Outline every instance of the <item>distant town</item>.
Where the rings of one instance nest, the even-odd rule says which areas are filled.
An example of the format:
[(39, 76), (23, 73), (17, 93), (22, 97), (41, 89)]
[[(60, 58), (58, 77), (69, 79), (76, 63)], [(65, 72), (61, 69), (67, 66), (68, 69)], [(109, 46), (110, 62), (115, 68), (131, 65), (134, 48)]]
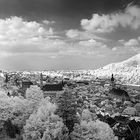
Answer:
[[(45, 137), (43, 133), (42, 123), (38, 124), (41, 130), (35, 129), (36, 124), (30, 126), (28, 123), (32, 123), (31, 116), (35, 119), (37, 114), (41, 117), (38, 113), (39, 109), (42, 113), (46, 110), (47, 112), (51, 111), (49, 105), (56, 107), (55, 111), (53, 113), (60, 118), (53, 123), (53, 125), (58, 122), (61, 117), (61, 125), (59, 123), (58, 128), (53, 128), (56, 133), (54, 136), (53, 132), (51, 135), (47, 134), (46, 135), (57, 140), (58, 137), (70, 139), (86, 140), (85, 138), (88, 134), (83, 134), (85, 130), (83, 129), (86, 128), (88, 132), (90, 129), (86, 123), (84, 127), (81, 123), (85, 121), (90, 123), (94, 122), (97, 125), (103, 125), (102, 131), (109, 129), (105, 139), (115, 139), (122, 140), (122, 139), (129, 140), (139, 140), (140, 136), (140, 93), (140, 86), (137, 84), (126, 83), (116, 74), (110, 73), (103, 75), (97, 74), (98, 69), (97, 71), (86, 70), (74, 71), (34, 71), (30, 72), (26, 71), (22, 72), (18, 71), (14, 72), (10, 71), (1, 71), (0, 76), (1, 89), (0, 94), (0, 108), (1, 112), (0, 116), (1, 124), (1, 138), (19, 138), (27, 140), (29, 139), (33, 140), (36, 136), (36, 140)], [(91, 132), (93, 139), (97, 137)], [(35, 136), (32, 136), (33, 131), (35, 131)], [(99, 130), (97, 135), (101, 135)], [(91, 128), (94, 129), (101, 129), (96, 126), (98, 128)], [(13, 129), (13, 131), (8, 129), (9, 128)], [(81, 128), (81, 131), (76, 130)], [(12, 105), (13, 101), (15, 105)], [(104, 69), (103, 67), (101, 71)], [(44, 109), (41, 111), (40, 109)]]

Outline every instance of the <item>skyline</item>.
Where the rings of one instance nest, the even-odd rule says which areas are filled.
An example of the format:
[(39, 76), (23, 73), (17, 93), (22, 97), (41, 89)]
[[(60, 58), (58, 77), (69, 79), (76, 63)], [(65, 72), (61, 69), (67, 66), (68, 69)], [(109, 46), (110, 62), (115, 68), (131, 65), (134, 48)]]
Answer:
[(0, 69), (15, 70), (55, 70), (96, 69), (110, 63), (122, 61), (140, 52), (140, 2), (137, 0), (118, 0), (113, 2), (112, 0), (76, 0), (78, 1), (70, 0), (23, 0), (0, 0)]

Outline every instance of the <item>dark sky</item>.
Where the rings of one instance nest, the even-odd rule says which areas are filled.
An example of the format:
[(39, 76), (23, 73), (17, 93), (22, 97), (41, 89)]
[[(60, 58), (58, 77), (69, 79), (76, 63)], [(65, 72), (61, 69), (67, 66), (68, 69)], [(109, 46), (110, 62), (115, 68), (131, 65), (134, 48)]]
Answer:
[(139, 5), (140, 1), (138, 0), (0, 0), (0, 13), (1, 17), (16, 16), (21, 16), (26, 18), (30, 20), (40, 20), (45, 19), (57, 21), (57, 22), (62, 28), (66, 29), (71, 27), (72, 28), (76, 27), (75, 28), (79, 27), (79, 23), (81, 19), (86, 18), (91, 18), (92, 14), (95, 13), (102, 14), (102, 13), (106, 14), (115, 11), (121, 10), (125, 8), (129, 3), (133, 2), (133, 4), (135, 4)]

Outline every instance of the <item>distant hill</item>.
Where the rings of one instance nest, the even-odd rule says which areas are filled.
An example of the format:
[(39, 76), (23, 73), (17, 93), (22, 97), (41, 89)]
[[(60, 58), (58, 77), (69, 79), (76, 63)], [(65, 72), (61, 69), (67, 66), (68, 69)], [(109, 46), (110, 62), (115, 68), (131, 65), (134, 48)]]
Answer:
[(139, 84), (140, 86), (140, 53), (124, 61), (117, 63), (113, 63), (106, 66), (102, 68), (95, 70), (95, 72), (94, 72), (96, 76), (101, 77), (99, 76), (104, 77), (110, 77), (112, 73), (113, 73), (115, 77), (117, 77), (118, 80), (124, 84)]

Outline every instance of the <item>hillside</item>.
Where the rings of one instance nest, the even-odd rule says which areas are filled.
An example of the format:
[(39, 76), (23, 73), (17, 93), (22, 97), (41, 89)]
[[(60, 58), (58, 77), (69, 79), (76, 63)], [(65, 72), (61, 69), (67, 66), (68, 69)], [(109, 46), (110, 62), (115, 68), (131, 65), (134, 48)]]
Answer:
[(106, 77), (110, 77), (112, 73), (115, 75), (118, 80), (125, 84), (139, 84), (140, 86), (140, 53), (124, 61), (117, 63), (113, 63), (106, 66), (97, 70), (95, 70), (95, 75), (100, 77), (101, 76)]

